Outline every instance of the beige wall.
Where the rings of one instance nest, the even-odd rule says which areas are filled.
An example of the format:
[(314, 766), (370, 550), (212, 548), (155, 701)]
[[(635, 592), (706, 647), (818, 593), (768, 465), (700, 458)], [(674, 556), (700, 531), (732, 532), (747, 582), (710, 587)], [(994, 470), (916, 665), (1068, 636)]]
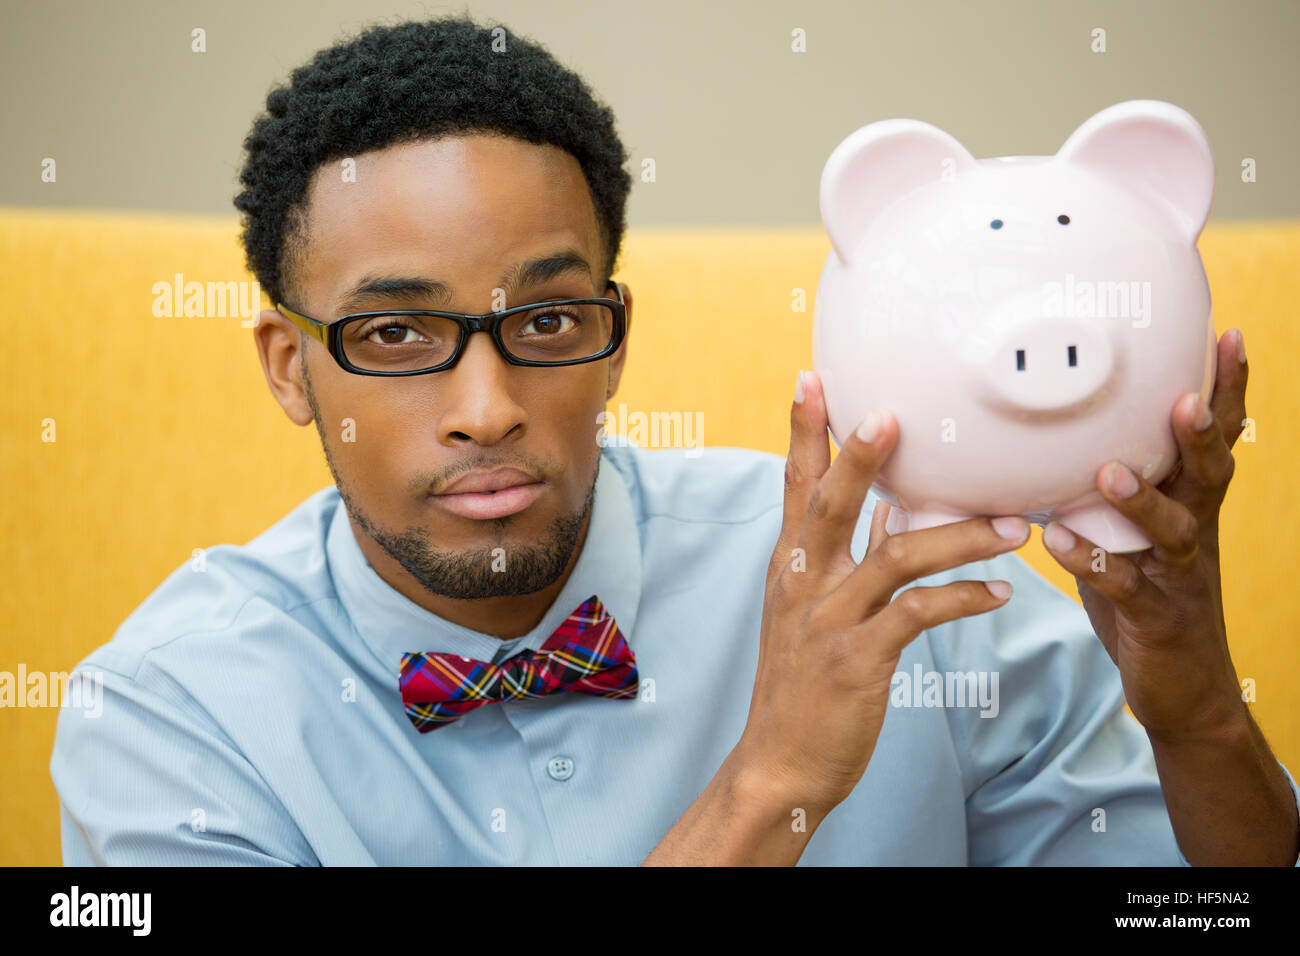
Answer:
[[(584, 76), (615, 111), (636, 174), (647, 156), (656, 160), (657, 182), (636, 184), (631, 198), (631, 224), (816, 224), (818, 175), (831, 148), (860, 124), (895, 115), (921, 118), (954, 133), (976, 156), (1052, 153), (1082, 120), (1107, 104), (1138, 97), (1165, 98), (1193, 112), (1211, 136), (1219, 171), (1215, 218), (1300, 217), (1300, 53), (1300, 4), (1296, 0), (1065, 2), (1022, 0), (927, 2), (840, 0), (781, 2), (507, 0), (469, 3), (468, 11), (540, 41)], [(269, 87), (322, 46), (371, 22), (460, 12), (465, 6), (427, 2), (345, 2), (341, 0), (224, 0), (220, 3), (129, 0), (0, 1), (0, 204), (125, 208), (230, 213), (244, 136)], [(56, 158), (57, 183), (40, 181), (42, 158)], [(1240, 162), (1255, 158), (1258, 182), (1241, 183)], [(207, 52), (190, 52), (192, 28), (206, 29)], [(791, 31), (806, 30), (807, 53), (791, 53)], [(1105, 29), (1107, 52), (1090, 52), (1090, 32)]]

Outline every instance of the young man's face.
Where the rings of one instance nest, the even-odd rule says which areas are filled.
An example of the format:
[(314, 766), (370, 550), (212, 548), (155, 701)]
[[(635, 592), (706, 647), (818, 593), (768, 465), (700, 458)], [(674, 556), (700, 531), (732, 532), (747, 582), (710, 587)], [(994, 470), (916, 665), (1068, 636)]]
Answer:
[[(455, 368), (425, 375), (387, 378), (349, 374), (313, 339), (302, 354), (298, 330), (277, 312), (263, 312), (256, 334), (268, 382), (291, 420), (303, 425), (315, 419), (331, 469), (353, 520), (379, 544), (362, 543), (372, 564), (403, 568), (426, 591), (449, 598), (472, 599), (533, 593), (552, 585), (564, 573), (585, 530), (599, 457), (597, 417), (618, 386), (627, 344), (608, 359), (552, 369), (508, 365), (489, 334), (472, 334)], [(355, 157), (355, 181), (345, 181), (340, 162), (319, 169), (308, 192), (307, 242), (304, 261), (286, 264), (300, 298), (284, 304), (325, 322), (360, 310), (423, 309), (477, 313), (553, 298), (615, 297), (603, 286), (604, 247), (587, 183), (576, 159), (560, 149), (491, 135), (471, 135), (401, 145)], [(466, 513), (486, 504), (439, 495), (467, 472), (517, 468), (537, 482), (522, 509), (506, 516), (478, 517)], [(446, 285), (446, 300), (425, 294), (376, 294), (344, 301), (361, 280), (417, 278)], [(502, 280), (518, 265), (563, 254), (575, 254), (589, 269), (570, 268), (547, 279), (513, 286)], [(632, 295), (622, 285), (629, 321)]]

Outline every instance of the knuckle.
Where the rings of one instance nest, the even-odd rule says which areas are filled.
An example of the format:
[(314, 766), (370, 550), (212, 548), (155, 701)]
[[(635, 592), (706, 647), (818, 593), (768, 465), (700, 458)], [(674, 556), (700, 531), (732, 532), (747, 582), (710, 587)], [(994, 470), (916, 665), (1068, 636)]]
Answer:
[(1235, 473), (1235, 456), (1228, 450), (1221, 472), (1220, 485), (1226, 487), (1232, 479)]
[(880, 560), (891, 566), (902, 566), (906, 560), (909, 550), (905, 533), (890, 536), (880, 543), (878, 553)]
[(1138, 574), (1133, 569), (1129, 569), (1119, 575), (1119, 580), (1116, 587), (1118, 593), (1117, 596), (1122, 601), (1128, 601), (1134, 598), (1138, 592), (1140, 584)]
[(912, 588), (904, 591), (894, 599), (893, 604), (902, 620), (912, 629), (919, 627), (925, 620), (926, 601), (924, 595), (916, 589)]
[(793, 457), (787, 457), (784, 473), (784, 482), (785, 490), (787, 495), (796, 488), (798, 487), (804, 476)]
[(808, 505), (808, 513), (814, 520), (821, 520), (829, 517), (834, 513), (833, 504), (823, 486), (819, 484), (814, 490), (810, 497)]

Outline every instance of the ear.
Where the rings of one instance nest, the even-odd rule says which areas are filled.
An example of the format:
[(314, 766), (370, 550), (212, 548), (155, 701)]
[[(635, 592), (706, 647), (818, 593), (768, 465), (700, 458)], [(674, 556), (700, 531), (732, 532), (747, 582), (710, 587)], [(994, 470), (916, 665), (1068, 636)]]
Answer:
[(1113, 105), (1092, 116), (1073, 132), (1058, 152), (1055, 159), (1091, 171), (1104, 178), (1153, 198), (1169, 209), (1185, 235), (1195, 241), (1203, 229), (1212, 204), (1215, 175), (1213, 158), (1207, 134), (1189, 113), (1172, 104), (1156, 100), (1132, 100)]
[(301, 427), (311, 423), (314, 419), (298, 370), (301, 346), (298, 328), (276, 310), (263, 310), (253, 331), (254, 338), (268, 386), (290, 420)]
[(872, 123), (853, 132), (835, 148), (824, 167), (820, 185), (820, 207), (822, 219), (836, 254), (842, 263), (848, 265), (859, 241), (872, 223), (888, 205), (906, 193), (925, 185), (945, 180), (961, 171), (976, 166), (976, 160), (954, 137), (931, 125), (917, 120), (898, 118)]

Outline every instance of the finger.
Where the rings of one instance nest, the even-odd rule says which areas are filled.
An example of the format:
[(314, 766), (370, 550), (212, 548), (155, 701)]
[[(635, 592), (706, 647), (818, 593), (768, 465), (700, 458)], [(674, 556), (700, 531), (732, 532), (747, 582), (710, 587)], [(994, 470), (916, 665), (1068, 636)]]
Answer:
[(852, 563), (851, 540), (858, 523), (865, 499), (879, 469), (895, 446), (898, 430), (896, 421), (886, 408), (869, 411), (862, 422), (845, 439), (836, 458), (811, 492), (797, 544), (805, 552), (808, 568), (822, 571), (846, 562)]
[[(1215, 382), (1209, 405), (1213, 418), (1227, 448), (1231, 451), (1247, 422), (1245, 407), (1245, 392), (1248, 370), (1244, 347), (1244, 339), (1240, 329), (1229, 329), (1218, 342)], [(1182, 456), (1173, 469), (1159, 484), (1159, 490), (1187, 504), (1190, 498), (1189, 492), (1194, 490), (1195, 482), (1179, 482), (1184, 465)]]
[(986, 612), (1002, 606), (1009, 600), (1012, 588), (1008, 581), (988, 582), (996, 586), (1005, 584), (1006, 596), (996, 595), (984, 581), (962, 580), (939, 586), (918, 586), (907, 589), (862, 627), (869, 630), (871, 643), (880, 652), (894, 659), (922, 631), (956, 619)]
[[(1106, 552), (1088, 539), (1053, 521), (1044, 527), (1043, 540), (1048, 551), (1060, 565), (1076, 577), (1082, 598), (1084, 584), (1109, 600), (1132, 621), (1139, 622), (1163, 620), (1167, 615), (1167, 600), (1162, 592), (1138, 567), (1134, 561), (1122, 555)], [(1114, 649), (1107, 647), (1108, 652), (1114, 656)]]
[(1246, 417), (1245, 394), (1249, 368), (1245, 358), (1244, 337), (1239, 329), (1230, 329), (1219, 339), (1215, 383), (1209, 406), (1226, 445), (1230, 450), (1243, 430)]
[(1027, 542), (1030, 532), (1029, 523), (1019, 515), (994, 518), (978, 517), (923, 530), (902, 532), (887, 537), (845, 578), (828, 599), (841, 607), (841, 613), (865, 618), (884, 605), (898, 589), (919, 578), (1019, 548)]
[[(1235, 470), (1235, 461), (1230, 448), (1242, 429), (1239, 423), (1244, 417), (1244, 404), (1224, 398), (1224, 403), (1240, 410), (1230, 413), (1238, 424), (1221, 421), (1194, 393), (1184, 397), (1182, 407), (1176, 407), (1173, 417), (1175, 435), (1179, 445), (1182, 465), (1178, 476), (1170, 487), (1170, 496), (1181, 502), (1202, 520), (1217, 516)], [(1225, 437), (1225, 427), (1231, 427), (1231, 437)]]
[(887, 522), (891, 507), (890, 503), (882, 499), (878, 499), (874, 507), (870, 529), (868, 546), (866, 554), (871, 555), (889, 535), (887, 531)]
[[(1175, 406), (1171, 419), (1180, 454), (1178, 470), (1161, 483), (1159, 490), (1187, 507), (1202, 520), (1215, 519), (1235, 470), (1235, 463), (1230, 446), (1242, 429), (1238, 426), (1231, 430), (1231, 422), (1215, 418), (1213, 413), (1200, 399), (1198, 393), (1187, 393)], [(1225, 432), (1232, 430), (1232, 437), (1225, 437)], [(1240, 413), (1244, 419), (1244, 404)]]
[(830, 465), (830, 455), (827, 418), (822, 398), (822, 388), (818, 377), (813, 371), (801, 371), (796, 382), (795, 399), (792, 403), (790, 417), (790, 445), (786, 463), (783, 520), (772, 562), (773, 566), (788, 564), (799, 533), (813, 490)]
[[(1097, 479), (1098, 488), (1112, 506), (1141, 529), (1154, 544), (1154, 558), (1172, 568), (1183, 569), (1190, 567), (1195, 560), (1199, 549), (1201, 522), (1187, 505), (1170, 497), (1117, 461), (1110, 461), (1099, 469)], [(1178, 483), (1189, 481), (1189, 474), (1196, 466), (1195, 460), (1188, 460), (1178, 478)], [(1222, 438), (1214, 433), (1212, 440), (1222, 446)]]

